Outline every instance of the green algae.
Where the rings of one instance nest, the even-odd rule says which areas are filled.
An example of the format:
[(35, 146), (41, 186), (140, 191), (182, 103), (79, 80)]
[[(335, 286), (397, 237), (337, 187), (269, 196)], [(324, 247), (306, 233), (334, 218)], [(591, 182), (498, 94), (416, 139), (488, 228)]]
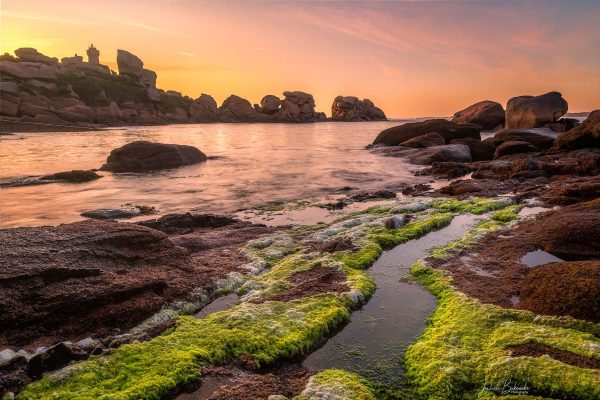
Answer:
[[(204, 364), (217, 364), (249, 354), (259, 367), (299, 356), (311, 350), (349, 319), (351, 310), (366, 300), (376, 288), (367, 269), (384, 250), (448, 225), (456, 213), (491, 214), (490, 219), (481, 222), (461, 239), (433, 252), (434, 258), (443, 259), (455, 252), (466, 249), (484, 233), (497, 229), (518, 218), (520, 207), (507, 200), (473, 198), (466, 200), (421, 200), (411, 203), (399, 202), (391, 206), (378, 206), (340, 218), (333, 223), (290, 229), (253, 241), (243, 250), (250, 260), (241, 288), (242, 303), (228, 310), (209, 315), (205, 318), (179, 317), (175, 329), (147, 342), (130, 344), (117, 349), (107, 356), (93, 357), (29, 385), (17, 398), (24, 399), (160, 399), (171, 394), (184, 384), (200, 379), (199, 367)], [(439, 298), (439, 306), (432, 317), (428, 328), (406, 354), (408, 375), (414, 387), (410, 390), (383, 388), (356, 374), (339, 370), (327, 370), (316, 374), (298, 400), (317, 399), (319, 394), (338, 399), (365, 399), (412, 398), (413, 389), (419, 396), (444, 399), (477, 397), (480, 380), (525, 379), (537, 391), (546, 395), (585, 398), (598, 394), (598, 374), (549, 359), (525, 357), (511, 358), (505, 347), (534, 341), (588, 356), (597, 356), (600, 345), (594, 335), (600, 332), (598, 325), (568, 318), (544, 317), (527, 312), (480, 304), (453, 289), (449, 277), (421, 262), (410, 267), (413, 276)], [(343, 294), (328, 293), (285, 302), (269, 301), (255, 305), (246, 300), (262, 299), (290, 288), (289, 278), (295, 273), (317, 267), (336, 268), (344, 274), (350, 291)], [(335, 237), (350, 238), (359, 250), (332, 254), (315, 251), (309, 244), (321, 242)], [(412, 222), (396, 230), (385, 229), (382, 222), (400, 212), (416, 214)], [(570, 377), (577, 385), (563, 382)]]
[(294, 400), (318, 400), (325, 399), (348, 400), (376, 400), (375, 395), (371, 389), (368, 381), (357, 374), (337, 369), (328, 369), (312, 376), (301, 395), (294, 397)]
[[(409, 347), (405, 355), (408, 377), (420, 396), (432, 399), (465, 399), (482, 397), (496, 397), (492, 392), (481, 393), (484, 383), (488, 385), (509, 382), (526, 384), (533, 393), (554, 397), (578, 399), (594, 399), (600, 397), (600, 371), (581, 368), (559, 362), (548, 357), (511, 357), (506, 347), (535, 342), (586, 356), (599, 358), (600, 342), (597, 337), (600, 332), (600, 325), (578, 320), (572, 318), (539, 316), (527, 311), (507, 309), (493, 305), (484, 305), (454, 289), (451, 277), (421, 261), (411, 266), (411, 274), (438, 298), (438, 307), (430, 319), (428, 327), (415, 343)], [(484, 233), (496, 229), (517, 218), (519, 207), (511, 206), (493, 214), (490, 221), (484, 221), (459, 240), (432, 252), (433, 257), (442, 260), (448, 258), (452, 253), (466, 249)], [(519, 396), (523, 398), (534, 398), (529, 396)]]

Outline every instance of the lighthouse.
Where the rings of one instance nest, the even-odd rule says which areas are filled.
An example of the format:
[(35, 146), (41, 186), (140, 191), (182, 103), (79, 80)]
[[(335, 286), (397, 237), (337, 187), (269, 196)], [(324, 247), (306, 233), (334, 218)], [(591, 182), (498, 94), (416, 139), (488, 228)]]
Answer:
[(100, 64), (99, 61), (99, 57), (100, 53), (98, 49), (95, 48), (93, 44), (91, 44), (87, 51), (88, 61), (89, 64), (96, 64), (96, 65)]

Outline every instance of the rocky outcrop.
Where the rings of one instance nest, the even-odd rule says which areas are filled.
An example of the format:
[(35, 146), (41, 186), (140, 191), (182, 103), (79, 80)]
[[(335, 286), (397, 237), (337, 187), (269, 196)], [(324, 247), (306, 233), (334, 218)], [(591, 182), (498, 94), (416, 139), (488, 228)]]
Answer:
[(279, 111), (281, 105), (281, 101), (277, 96), (271, 95), (265, 95), (261, 101), (260, 106), (261, 112), (265, 113), (266, 114), (274, 114)]
[(235, 95), (230, 95), (218, 109), (218, 115), (221, 122), (257, 122), (261, 116), (254, 108), (251, 103), (247, 100)]
[(201, 162), (206, 161), (206, 155), (196, 148), (192, 146), (172, 144), (155, 143), (146, 141), (136, 141), (127, 144), (117, 149), (112, 150), (101, 170), (116, 172), (140, 172), (178, 167)]
[(281, 109), (275, 114), (275, 120), (281, 122), (313, 122), (327, 119), (324, 113), (315, 112), (315, 102), (312, 95), (301, 91), (287, 91), (283, 93), (284, 99), (281, 104)]
[(384, 144), (390, 146), (395, 146), (410, 139), (432, 132), (437, 132), (444, 138), (446, 143), (450, 143), (451, 140), (472, 137), (470, 138), (481, 139), (480, 133), (481, 127), (474, 124), (458, 124), (442, 119), (433, 119), (420, 122), (409, 123), (386, 129), (379, 134), (372, 144)]
[(520, 141), (529, 143), (539, 149), (549, 149), (554, 143), (554, 138), (550, 136), (545, 135), (535, 132), (519, 129), (504, 129), (493, 136), (490, 140), (495, 146), (499, 146), (508, 141)]
[(198, 98), (193, 101), (190, 107), (190, 114), (191, 118), (198, 122), (215, 122), (219, 121), (218, 109), (217, 104), (213, 97), (209, 95), (205, 94), (201, 94)]
[(144, 72), (144, 64), (142, 60), (133, 54), (125, 50), (117, 49), (117, 63), (119, 71), (119, 74), (129, 76), (137, 80), (142, 78)]
[(412, 138), (399, 144), (399, 146), (409, 147), (416, 148), (424, 148), (428, 147), (444, 145), (445, 144), (445, 140), (439, 133), (435, 132), (431, 132), (423, 135)]
[(459, 123), (473, 123), (479, 125), (485, 130), (491, 130), (498, 127), (503, 127), (505, 120), (505, 112), (501, 104), (493, 101), (486, 100), (474, 104), (454, 114), (452, 122)]
[(531, 152), (540, 150), (535, 146), (526, 141), (512, 140), (508, 140), (497, 147), (494, 153), (494, 159), (504, 156), (513, 154)]
[(576, 149), (590, 147), (600, 147), (600, 110), (595, 110), (589, 114), (588, 118), (580, 125), (564, 133), (559, 134), (556, 140), (556, 147), (562, 149)]
[(384, 112), (375, 106), (373, 102), (368, 99), (361, 100), (353, 96), (337, 96), (334, 100), (332, 106), (332, 119), (339, 121), (366, 121), (387, 120)]
[(14, 51), (15, 55), (22, 61), (27, 62), (40, 63), (55, 66), (58, 64), (58, 59), (49, 57), (39, 52), (34, 48), (20, 48)]
[(417, 150), (408, 156), (408, 159), (411, 163), (423, 165), (429, 165), (435, 162), (471, 162), (472, 160), (470, 150), (468, 146), (459, 144), (452, 144), (448, 145), (435, 146)]
[(551, 92), (538, 96), (520, 96), (511, 98), (507, 103), (506, 114), (506, 128), (530, 128), (541, 127), (549, 123), (553, 123), (559, 120), (568, 110), (568, 105), (559, 92)]
[(484, 141), (479, 140), (474, 138), (464, 138), (462, 139), (455, 139), (451, 140), (450, 144), (462, 144), (468, 146), (471, 152), (473, 162), (474, 161), (479, 161), (492, 160), (496, 147), (492, 142)]

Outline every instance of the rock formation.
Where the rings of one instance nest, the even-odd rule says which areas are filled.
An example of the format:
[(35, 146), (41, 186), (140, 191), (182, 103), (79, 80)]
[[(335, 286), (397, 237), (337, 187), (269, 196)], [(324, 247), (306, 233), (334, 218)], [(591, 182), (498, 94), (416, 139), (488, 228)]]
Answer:
[(511, 98), (507, 103), (506, 112), (506, 128), (531, 128), (542, 127), (546, 124), (557, 122), (568, 110), (568, 103), (564, 100), (559, 92), (551, 92), (538, 96), (520, 96)]
[(209, 95), (205, 94), (201, 94), (198, 98), (193, 101), (190, 107), (190, 112), (191, 118), (199, 122), (215, 122), (219, 121), (218, 109), (217, 104), (213, 97)]
[(575, 149), (589, 147), (600, 147), (600, 110), (595, 110), (589, 114), (588, 118), (580, 125), (564, 133), (559, 134), (556, 140), (556, 147), (563, 149)]
[(361, 100), (353, 96), (336, 96), (332, 105), (332, 119), (342, 121), (366, 121), (387, 120), (384, 112), (373, 104), (373, 102), (368, 99)]
[(313, 122), (327, 119), (324, 113), (315, 112), (315, 102), (312, 95), (301, 91), (287, 91), (283, 93), (284, 97), (281, 103), (281, 108), (275, 115), (276, 121), (283, 122)]
[(481, 139), (480, 133), (481, 127), (473, 124), (458, 124), (442, 119), (433, 119), (420, 122), (409, 123), (386, 129), (379, 134), (372, 144), (384, 144), (390, 146), (395, 146), (405, 141), (432, 132), (436, 132), (442, 136), (448, 144), (452, 139), (458, 139), (470, 137), (477, 139)]
[(142, 60), (133, 54), (125, 50), (117, 49), (117, 63), (119, 71), (119, 74), (129, 76), (136, 79), (140, 79), (143, 75), (144, 65)]
[(257, 122), (261, 115), (255, 110), (251, 103), (247, 100), (235, 95), (230, 95), (218, 109), (218, 115), (221, 122)]
[(505, 112), (501, 104), (493, 101), (486, 100), (474, 104), (461, 111), (455, 113), (452, 122), (459, 123), (473, 123), (479, 125), (485, 130), (491, 130), (499, 126), (502, 127), (505, 121)]
[(136, 141), (127, 144), (117, 149), (112, 150), (101, 170), (116, 172), (139, 172), (172, 168), (206, 161), (206, 155), (196, 148), (192, 146), (172, 144), (155, 143), (146, 141)]
[(272, 95), (266, 95), (261, 101), (260, 107), (262, 112), (266, 114), (273, 114), (277, 112), (280, 108), (281, 104), (281, 100), (276, 96)]

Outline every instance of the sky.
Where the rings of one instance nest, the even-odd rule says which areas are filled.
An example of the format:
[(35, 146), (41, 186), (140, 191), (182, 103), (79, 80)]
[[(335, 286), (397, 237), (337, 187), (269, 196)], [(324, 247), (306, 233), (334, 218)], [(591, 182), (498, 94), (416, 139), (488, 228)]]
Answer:
[(332, 101), (338, 95), (351, 95), (372, 100), (391, 117), (447, 116), (480, 100), (495, 100), (505, 105), (509, 98), (520, 95), (536, 95), (555, 90), (562, 93), (572, 113), (600, 108), (600, 0), (538, 1), (463, 0), (459, 1), (296, 1), (106, 0), (1, 0), (0, 51), (12, 53), (18, 47), (34, 47), (44, 54), (60, 58), (77, 53), (83, 55), (91, 42), (101, 51), (100, 61), (116, 71), (116, 49), (127, 50), (142, 58), (145, 68), (157, 71), (159, 88), (176, 90), (196, 99), (202, 92), (212, 95), (219, 104), (232, 93), (258, 104), (265, 94), (281, 95), (285, 90), (299, 90), (314, 94), (317, 110), (330, 114)]

